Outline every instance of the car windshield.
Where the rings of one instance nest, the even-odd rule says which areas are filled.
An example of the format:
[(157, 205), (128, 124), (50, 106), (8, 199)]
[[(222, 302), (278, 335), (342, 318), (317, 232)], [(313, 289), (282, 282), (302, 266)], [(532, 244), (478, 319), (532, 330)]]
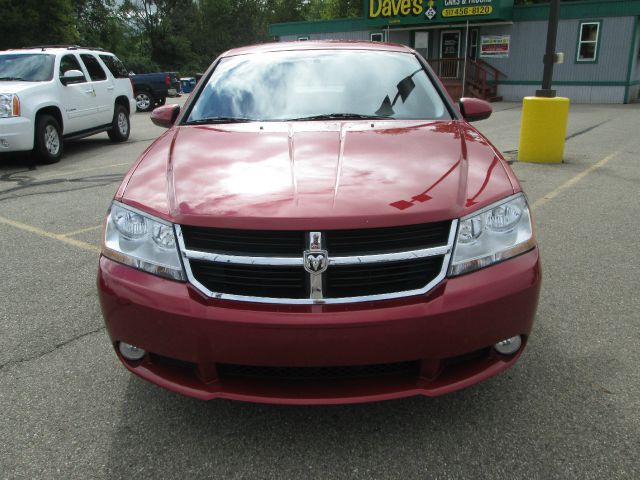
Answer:
[(222, 59), (196, 100), (185, 123), (209, 123), (237, 121), (274, 121), (387, 118), (400, 119), (450, 119), (449, 114), (442, 99), (421, 64), (413, 54), (407, 53), (365, 50), (307, 50), (264, 53), (234, 56)]
[(47, 81), (53, 78), (54, 55), (46, 54), (10, 54), (0, 54), (0, 80), (37, 81)]

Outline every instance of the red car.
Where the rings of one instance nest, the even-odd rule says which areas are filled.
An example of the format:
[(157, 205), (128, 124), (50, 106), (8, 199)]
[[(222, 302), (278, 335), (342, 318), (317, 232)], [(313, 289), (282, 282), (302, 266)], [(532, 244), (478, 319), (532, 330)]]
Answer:
[(107, 217), (97, 280), (102, 311), (116, 354), (130, 372), (167, 389), (202, 399), (224, 398), (256, 402), (299, 404), (324, 404), (375, 401), (417, 395), (437, 396), (469, 386), (505, 370), (518, 360), (529, 337), (537, 306), (541, 274), (529, 207), (517, 179), (497, 149), (467, 122), (488, 117), (492, 107), (482, 100), (462, 99), (457, 109), (425, 61), (409, 47), (376, 43), (299, 42), (265, 45), (231, 50), (215, 60), (183, 108), (168, 105), (155, 110), (151, 119), (169, 129), (142, 154), (119, 188)]

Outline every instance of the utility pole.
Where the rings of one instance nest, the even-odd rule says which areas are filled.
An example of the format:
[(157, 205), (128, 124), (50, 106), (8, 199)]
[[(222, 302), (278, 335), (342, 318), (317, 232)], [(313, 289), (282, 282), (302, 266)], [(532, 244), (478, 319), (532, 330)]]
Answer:
[(550, 0), (550, 6), (547, 35), (546, 52), (543, 59), (544, 69), (542, 85), (542, 89), (536, 91), (536, 97), (543, 97), (552, 98), (556, 96), (556, 91), (551, 89), (552, 83), (554, 64), (556, 61), (556, 45), (560, 6), (560, 0)]
[(536, 97), (524, 97), (523, 102), (522, 119), (518, 153), (518, 161), (541, 163), (559, 163), (563, 161), (565, 141), (570, 105), (570, 98), (556, 97), (556, 91), (551, 88), (552, 84), (554, 64), (558, 61), (559, 56), (555, 52), (560, 9), (560, 0), (550, 0), (546, 51), (543, 61), (544, 65), (542, 88), (536, 91)]

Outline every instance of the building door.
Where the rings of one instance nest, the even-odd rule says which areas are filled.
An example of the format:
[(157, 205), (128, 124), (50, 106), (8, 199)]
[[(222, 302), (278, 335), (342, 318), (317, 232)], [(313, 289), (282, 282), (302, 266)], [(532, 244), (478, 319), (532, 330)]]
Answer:
[(443, 78), (457, 78), (459, 73), (459, 63), (458, 59), (460, 56), (460, 39), (461, 35), (460, 31), (441, 31), (440, 52), (441, 61), (439, 75)]
[(468, 57), (474, 60), (478, 59), (479, 41), (479, 29), (472, 29), (470, 32), (470, 37), (468, 41), (467, 48), (467, 53)]
[(414, 40), (414, 48), (423, 58), (428, 59), (429, 57), (429, 32), (421, 31), (417, 31), (413, 34), (415, 35)]

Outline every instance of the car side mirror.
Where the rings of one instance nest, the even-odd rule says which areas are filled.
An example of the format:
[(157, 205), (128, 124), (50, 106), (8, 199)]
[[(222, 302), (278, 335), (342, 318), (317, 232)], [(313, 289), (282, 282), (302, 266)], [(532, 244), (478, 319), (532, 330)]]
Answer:
[(493, 112), (491, 104), (487, 101), (475, 98), (460, 98), (460, 110), (465, 120), (470, 122), (482, 120), (489, 118)]
[(164, 105), (153, 110), (151, 114), (151, 121), (156, 125), (160, 127), (166, 128), (170, 128), (175, 122), (180, 112), (180, 105)]
[(78, 70), (67, 70), (60, 79), (61, 83), (66, 86), (69, 84), (76, 83), (85, 82), (85, 77), (82, 71)]

